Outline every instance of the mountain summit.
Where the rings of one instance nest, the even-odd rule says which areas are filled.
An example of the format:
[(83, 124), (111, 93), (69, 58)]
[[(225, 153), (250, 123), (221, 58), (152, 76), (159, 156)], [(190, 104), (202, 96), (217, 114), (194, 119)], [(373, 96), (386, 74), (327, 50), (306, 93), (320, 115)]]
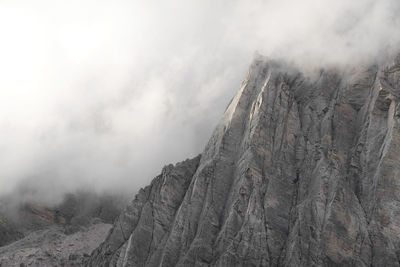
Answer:
[(87, 266), (344, 266), (400, 266), (400, 58), (385, 66), (362, 67), (351, 70), (326, 69), (311, 77), (285, 64), (257, 57), (252, 64), (240, 89), (229, 105), (202, 154), (196, 158), (164, 167), (161, 174), (139, 193), (120, 215), (106, 239), (90, 256)]

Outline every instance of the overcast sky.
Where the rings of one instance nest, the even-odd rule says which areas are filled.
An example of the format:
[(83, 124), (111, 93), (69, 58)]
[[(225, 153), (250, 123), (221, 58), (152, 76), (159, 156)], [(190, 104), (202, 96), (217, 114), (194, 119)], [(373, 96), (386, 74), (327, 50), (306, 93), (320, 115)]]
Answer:
[(200, 153), (229, 101), (236, 92), (256, 51), (273, 58), (283, 58), (296, 64), (317, 67), (329, 64), (351, 64), (381, 59), (397, 51), (400, 37), (400, 0), (278, 0), (201, 0), (195, 1), (173, 0), (71, 0), (67, 1), (49, 0), (0, 0), (0, 195), (11, 192), (16, 188), (32, 189), (32, 193), (52, 199), (62, 193), (85, 187), (101, 190), (112, 189), (132, 192), (149, 183), (165, 164), (180, 161)]

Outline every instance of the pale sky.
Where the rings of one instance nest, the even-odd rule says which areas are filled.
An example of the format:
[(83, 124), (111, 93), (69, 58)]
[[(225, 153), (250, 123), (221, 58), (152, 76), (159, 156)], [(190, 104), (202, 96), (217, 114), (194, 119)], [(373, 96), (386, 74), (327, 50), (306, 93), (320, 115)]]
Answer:
[(11, 192), (17, 188), (32, 189), (31, 193), (53, 199), (65, 192), (85, 187), (101, 190), (124, 190), (133, 192), (149, 183), (165, 164), (177, 162), (200, 153), (228, 103), (235, 93), (244, 77), (255, 51), (272, 58), (281, 58), (303, 67), (318, 67), (330, 64), (342, 65), (381, 60), (398, 51), (400, 36), (400, 0), (302, 0), (253, 0), (214, 1), (152, 0), (73, 0), (67, 1), (47, 0), (0, 0), (0, 195)]

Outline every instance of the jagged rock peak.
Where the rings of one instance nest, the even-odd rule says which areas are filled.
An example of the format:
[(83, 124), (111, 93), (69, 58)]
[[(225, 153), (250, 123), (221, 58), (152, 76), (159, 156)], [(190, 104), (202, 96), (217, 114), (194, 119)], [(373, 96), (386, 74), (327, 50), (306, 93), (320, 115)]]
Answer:
[(149, 186), (142, 190), (120, 216), (106, 240), (90, 257), (88, 266), (400, 266), (400, 109), (399, 105), (400, 87), (400, 63), (398, 59), (383, 67), (362, 67), (349, 71), (325, 70), (312, 77), (282, 63), (257, 57), (251, 66), (247, 77), (231, 102), (201, 156), (163, 169), (162, 173)]

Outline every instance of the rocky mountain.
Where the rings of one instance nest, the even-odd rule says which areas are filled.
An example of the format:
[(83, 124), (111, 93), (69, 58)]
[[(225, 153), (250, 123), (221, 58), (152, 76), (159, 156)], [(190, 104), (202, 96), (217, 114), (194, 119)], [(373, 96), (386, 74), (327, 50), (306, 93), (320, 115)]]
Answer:
[(83, 266), (89, 255), (106, 237), (111, 225), (99, 221), (73, 233), (66, 233), (63, 227), (59, 225), (51, 225), (41, 230), (33, 231), (21, 239), (6, 246), (0, 247), (0, 266), (9, 267), (15, 266), (18, 267), (37, 266), (44, 267), (67, 266)]
[(232, 100), (201, 156), (173, 165), (166, 166), (150, 185), (141, 190), (120, 215), (106, 239), (90, 256), (87, 266), (268, 266), (400, 266), (400, 57), (385, 66), (360, 67), (351, 69), (325, 69), (315, 73), (307, 73), (279, 62), (257, 57), (251, 65), (249, 72), (238, 93)]
[(15, 199), (8, 197), (1, 199), (0, 204), (0, 266), (8, 267), (13, 266), (82, 266), (89, 256), (91, 252), (103, 242), (109, 231), (115, 218), (121, 211), (126, 202), (122, 196), (96, 194), (84, 191), (66, 195), (61, 203), (56, 205), (48, 205), (27, 201), (15, 204)]

